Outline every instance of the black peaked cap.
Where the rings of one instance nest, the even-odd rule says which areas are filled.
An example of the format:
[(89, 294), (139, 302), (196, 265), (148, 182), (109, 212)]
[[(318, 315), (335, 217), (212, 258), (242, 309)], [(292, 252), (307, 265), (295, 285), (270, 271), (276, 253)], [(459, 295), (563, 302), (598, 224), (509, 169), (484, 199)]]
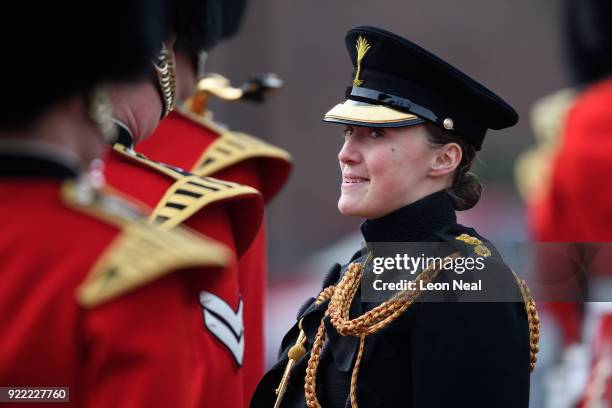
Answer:
[(346, 36), (346, 44), (354, 69), (352, 75), (353, 82), (346, 92), (347, 101), (330, 110), (325, 116), (325, 121), (375, 127), (395, 127), (432, 122), (446, 130), (459, 135), (480, 151), (487, 129), (501, 129), (512, 126), (518, 122), (518, 113), (499, 96), (443, 60), (417, 45), (397, 35), (379, 28), (364, 26), (351, 29)]

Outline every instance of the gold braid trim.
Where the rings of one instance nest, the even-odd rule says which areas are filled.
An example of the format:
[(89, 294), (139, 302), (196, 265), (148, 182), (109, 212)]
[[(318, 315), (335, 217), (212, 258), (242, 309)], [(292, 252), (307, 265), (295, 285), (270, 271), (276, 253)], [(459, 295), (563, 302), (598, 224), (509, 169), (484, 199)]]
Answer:
[(321, 407), (316, 396), (316, 382), (318, 367), (320, 360), (320, 355), (325, 339), (325, 328), (323, 320), (321, 320), (312, 348), (310, 357), (307, 364), (304, 389), (305, 391), (305, 400), (308, 408), (321, 408)]
[[(308, 362), (306, 370), (305, 391), (307, 406), (310, 408), (314, 406), (321, 407), (316, 400), (316, 380), (317, 370), (320, 358), (320, 353), (325, 340), (325, 330), (323, 320), (321, 320), (312, 348), (311, 353), (311, 357)], [(318, 305), (332, 298), (336, 288), (335, 286), (330, 286), (321, 291), (314, 303)], [(316, 401), (317, 405), (313, 405), (308, 401)], [(329, 314), (329, 309), (325, 311), (325, 316)], [(313, 359), (312, 355), (316, 355), (317, 356)]]
[[(371, 257), (371, 253), (362, 266), (359, 262), (352, 263), (334, 290), (327, 288), (320, 294), (317, 300), (326, 298), (331, 295), (331, 300), (326, 312), (330, 316), (332, 325), (341, 335), (359, 337), (360, 341), (358, 352), (351, 376), (350, 395), (352, 408), (358, 408), (357, 399), (357, 380), (365, 343), (365, 337), (386, 327), (409, 308), (420, 294), (419, 290), (411, 291), (407, 290), (399, 293), (375, 308), (354, 319), (349, 320), (349, 309), (361, 281), (364, 268)], [(317, 408), (321, 407), (316, 395), (316, 380), (321, 351), (325, 341), (325, 327), (321, 320), (312, 348), (306, 371), (304, 390), (307, 408)], [(415, 278), (416, 282), (430, 283), (437, 275), (439, 270), (429, 266)], [(456, 258), (460, 253), (454, 253), (444, 259)]]
[(528, 321), (530, 349), (530, 356), (529, 371), (531, 372), (535, 369), (537, 361), (537, 355), (539, 351), (539, 344), (540, 322), (535, 301), (531, 295), (530, 290), (525, 280), (520, 279), (516, 273), (513, 270), (512, 272), (518, 284), (523, 299)]
[(351, 406), (356, 408), (358, 407), (356, 391), (358, 374), (365, 344), (365, 338), (366, 334), (362, 333), (360, 337), (359, 347), (358, 352), (353, 370), (352, 369), (350, 388), (350, 392)]
[(326, 301), (332, 297), (336, 288), (335, 286), (330, 286), (326, 288), (316, 297), (315, 304), (318, 305)]

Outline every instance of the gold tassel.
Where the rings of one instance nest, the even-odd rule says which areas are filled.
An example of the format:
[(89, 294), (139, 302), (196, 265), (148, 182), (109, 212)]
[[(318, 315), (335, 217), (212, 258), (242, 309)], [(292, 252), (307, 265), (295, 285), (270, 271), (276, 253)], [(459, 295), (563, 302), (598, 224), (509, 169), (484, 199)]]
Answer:
[(298, 338), (293, 346), (288, 350), (288, 361), (280, 383), (278, 387), (275, 391), (277, 397), (274, 408), (279, 408), (285, 394), (288, 384), (291, 372), (296, 362), (306, 354), (306, 350), (304, 345), (307, 339), (302, 327), (302, 320), (300, 320), (298, 325), (300, 330)]

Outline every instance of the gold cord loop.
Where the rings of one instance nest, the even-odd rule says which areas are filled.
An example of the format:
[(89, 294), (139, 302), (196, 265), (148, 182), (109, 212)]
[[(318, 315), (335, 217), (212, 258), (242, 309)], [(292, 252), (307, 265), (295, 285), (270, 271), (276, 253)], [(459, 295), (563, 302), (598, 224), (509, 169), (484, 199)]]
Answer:
[[(349, 314), (349, 309), (360, 283), (365, 266), (371, 258), (371, 253), (363, 264), (353, 262), (333, 291), (326, 288), (318, 297), (325, 298), (331, 294), (331, 300), (326, 312), (330, 317), (331, 323), (340, 335), (359, 337), (359, 348), (351, 376), (350, 395), (352, 408), (358, 408), (357, 397), (357, 380), (365, 343), (365, 337), (386, 327), (409, 308), (420, 294), (419, 290), (412, 291), (406, 290), (395, 295), (389, 300), (358, 317), (350, 321)], [(317, 408), (321, 407), (316, 395), (316, 380), (317, 372), (320, 361), (320, 354), (325, 341), (325, 327), (322, 320), (311, 351), (307, 367), (304, 386), (306, 405), (310, 408)], [(432, 282), (440, 270), (429, 267), (416, 276), (415, 281), (425, 283)], [(459, 253), (450, 254), (446, 259), (458, 257)]]

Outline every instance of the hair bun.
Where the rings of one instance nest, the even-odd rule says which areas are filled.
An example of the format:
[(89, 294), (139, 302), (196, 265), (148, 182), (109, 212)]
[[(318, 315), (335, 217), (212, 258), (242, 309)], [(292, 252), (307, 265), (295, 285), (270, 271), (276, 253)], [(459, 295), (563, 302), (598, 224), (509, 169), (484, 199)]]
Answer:
[(467, 210), (475, 206), (480, 198), (482, 190), (482, 185), (475, 174), (471, 172), (467, 172), (460, 177), (447, 191), (451, 198), (452, 199), (455, 210), (460, 211)]

